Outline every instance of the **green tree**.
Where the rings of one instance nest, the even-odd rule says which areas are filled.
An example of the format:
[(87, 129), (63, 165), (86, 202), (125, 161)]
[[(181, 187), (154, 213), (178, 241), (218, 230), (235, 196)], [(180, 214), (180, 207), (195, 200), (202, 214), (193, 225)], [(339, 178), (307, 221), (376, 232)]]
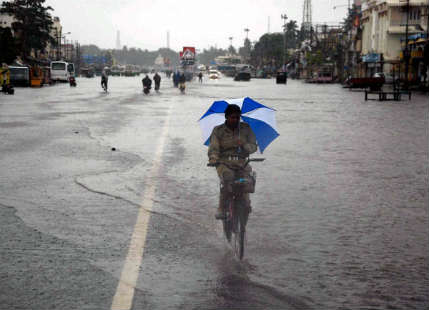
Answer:
[(37, 51), (44, 51), (49, 41), (53, 45), (57, 44), (54, 38), (50, 34), (53, 23), (52, 18), (49, 12), (53, 10), (50, 6), (45, 7), (44, 4), (45, 0), (15, 0), (13, 1), (3, 2), (0, 9), (0, 13), (7, 14), (13, 16), (15, 20), (12, 24), (12, 28), (15, 34), (19, 51), (23, 59), (27, 59), (33, 49)]
[(8, 28), (2, 28), (0, 27), (0, 65), (3, 63), (9, 64), (13, 62), (18, 54), (16, 43), (11, 31), (11, 28), (7, 27)]
[(227, 52), (226, 50), (217, 48), (212, 46), (208, 49), (204, 49), (203, 52), (198, 55), (197, 56), (201, 64), (209, 65), (216, 57), (225, 55)]
[(284, 44), (283, 41), (283, 33), (268, 33), (263, 35), (255, 45), (251, 53), (251, 63), (255, 66), (273, 65), (278, 66), (282, 65), (283, 59)]
[(249, 59), (250, 57), (252, 48), (250, 40), (247, 37), (244, 41), (244, 46), (239, 48), (239, 55), (243, 57), (245, 59)]
[(228, 49), (228, 53), (229, 53), (233, 55), (237, 54), (236, 53), (236, 50), (231, 44)]
[(288, 49), (292, 48), (294, 49), (298, 47), (298, 26), (296, 21), (294, 20), (290, 20), (286, 25), (286, 45)]

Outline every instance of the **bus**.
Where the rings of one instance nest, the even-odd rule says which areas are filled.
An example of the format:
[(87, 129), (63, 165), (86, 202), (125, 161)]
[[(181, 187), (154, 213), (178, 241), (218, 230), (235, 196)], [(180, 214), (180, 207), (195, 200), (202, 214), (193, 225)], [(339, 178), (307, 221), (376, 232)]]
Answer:
[(9, 66), (10, 74), (10, 83), (14, 86), (26, 86), (26, 87), (30, 86), (30, 71), (29, 67), (25, 66)]
[(51, 73), (51, 80), (54, 81), (59, 81), (68, 82), (70, 75), (70, 74), (68, 70), (68, 63), (64, 61), (52, 61), (50, 65)]

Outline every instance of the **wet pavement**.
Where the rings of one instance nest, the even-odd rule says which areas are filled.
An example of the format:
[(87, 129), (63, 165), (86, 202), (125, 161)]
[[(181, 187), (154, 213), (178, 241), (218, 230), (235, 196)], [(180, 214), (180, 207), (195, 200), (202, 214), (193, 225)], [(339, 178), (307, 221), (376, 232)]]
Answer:
[[(139, 265), (131, 309), (429, 309), (428, 140), (429, 98), (417, 93), (411, 101), (391, 102), (364, 101), (364, 93), (345, 90), (337, 85), (310, 85), (290, 80), (287, 86), (275, 84), (273, 79), (238, 83), (228, 79), (189, 84), (184, 96), (163, 77), (160, 94), (142, 95), (140, 78), (110, 77), (108, 94), (102, 93), (99, 79), (77, 79), (77, 89), (64, 84), (40, 89), (16, 89), (16, 96), (0, 96), (0, 309), (111, 309), (128, 253), (139, 209), (148, 221), (142, 261)], [(258, 175), (256, 193), (251, 196), (253, 209), (248, 226), (245, 259), (240, 263), (223, 237), (220, 223), (214, 220), (219, 183), (214, 168), (206, 168), (207, 156), (197, 121), (214, 100), (248, 96), (276, 109), (279, 137), (264, 152), (265, 162), (252, 164)]]

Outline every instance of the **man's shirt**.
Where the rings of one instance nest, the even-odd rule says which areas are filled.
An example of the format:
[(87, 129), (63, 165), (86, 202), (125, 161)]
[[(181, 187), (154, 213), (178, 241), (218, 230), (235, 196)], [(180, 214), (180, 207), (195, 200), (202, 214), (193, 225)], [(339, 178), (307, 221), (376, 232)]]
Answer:
[[(240, 122), (238, 127), (233, 130), (227, 127), (226, 123), (225, 123), (214, 128), (210, 138), (210, 144), (208, 152), (209, 159), (216, 160), (220, 159), (229, 161), (229, 157), (239, 155), (244, 157), (257, 151), (256, 139), (252, 129), (247, 123)], [(237, 142), (238, 138), (242, 144), (240, 148), (242, 152), (239, 152), (239, 146)]]

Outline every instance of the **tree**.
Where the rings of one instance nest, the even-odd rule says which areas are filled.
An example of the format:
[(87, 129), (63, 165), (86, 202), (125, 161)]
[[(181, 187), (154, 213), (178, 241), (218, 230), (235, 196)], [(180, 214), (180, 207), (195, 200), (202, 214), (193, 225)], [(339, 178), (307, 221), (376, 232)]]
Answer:
[(287, 48), (293, 48), (293, 49), (297, 48), (298, 42), (298, 26), (296, 21), (294, 20), (290, 20), (286, 25), (286, 42)]
[(226, 50), (220, 49), (217, 48), (212, 46), (208, 49), (204, 49), (203, 52), (197, 55), (198, 58), (200, 63), (203, 64), (209, 65), (216, 57), (221, 56), (226, 54), (227, 52)]
[(0, 65), (3, 63), (9, 64), (13, 62), (18, 54), (18, 50), (17, 49), (15, 40), (13, 36), (12, 35), (11, 28), (7, 27), (8, 28), (2, 28), (0, 27)]
[(56, 40), (50, 34), (53, 23), (52, 18), (49, 12), (53, 10), (51, 6), (45, 7), (43, 5), (46, 0), (16, 0), (9, 2), (3, 2), (0, 9), (0, 13), (7, 14), (13, 16), (15, 20), (12, 24), (12, 28), (15, 34), (18, 48), (23, 59), (27, 59), (33, 49), (37, 51), (44, 51), (49, 41), (52, 45), (56, 45)]
[(283, 51), (284, 47), (283, 42), (283, 33), (267, 33), (263, 35), (255, 45), (251, 53), (251, 63), (256, 66), (272, 65), (279, 66), (283, 63)]
[(231, 44), (228, 49), (228, 53), (233, 54), (231, 55), (235, 55), (236, 54), (236, 50), (235, 49)]
[(244, 41), (244, 46), (239, 48), (239, 55), (243, 57), (245, 59), (249, 59), (251, 54), (251, 50), (252, 48), (250, 40), (247, 37)]

